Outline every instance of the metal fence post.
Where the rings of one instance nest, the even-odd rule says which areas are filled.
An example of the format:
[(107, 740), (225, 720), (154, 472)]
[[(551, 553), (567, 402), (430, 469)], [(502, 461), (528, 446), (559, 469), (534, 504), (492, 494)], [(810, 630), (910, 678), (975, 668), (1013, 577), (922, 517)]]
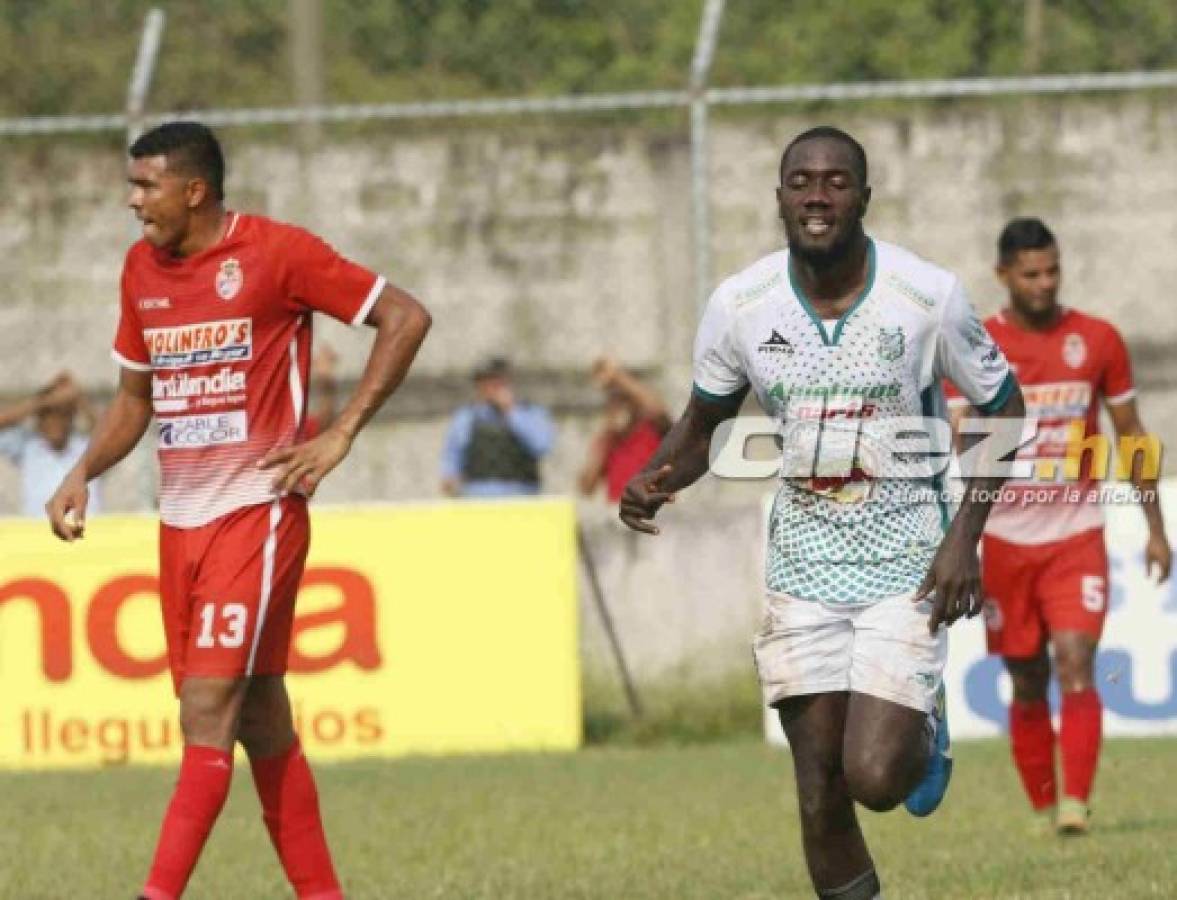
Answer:
[(699, 34), (691, 66), (689, 89), (690, 95), (690, 117), (691, 187), (695, 265), (696, 311), (701, 312), (705, 306), (711, 289), (711, 230), (709, 196), (710, 188), (708, 157), (708, 125), (709, 103), (706, 89), (708, 76), (712, 63), (726, 0), (707, 0), (701, 19)]
[(142, 120), (147, 95), (152, 81), (165, 23), (165, 13), (156, 6), (147, 13), (136, 58), (129, 81), (126, 101), (127, 143), (129, 147), (142, 131)]

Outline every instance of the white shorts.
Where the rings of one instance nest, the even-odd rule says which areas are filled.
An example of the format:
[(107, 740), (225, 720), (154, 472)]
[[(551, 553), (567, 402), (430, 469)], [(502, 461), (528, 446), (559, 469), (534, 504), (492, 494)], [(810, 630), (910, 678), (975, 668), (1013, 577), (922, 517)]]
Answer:
[(753, 641), (754, 656), (766, 705), (772, 706), (789, 697), (817, 693), (851, 691), (881, 698), (925, 712), (932, 710), (947, 656), (947, 629), (942, 626), (934, 636), (928, 633), (929, 600), (913, 603), (909, 595), (886, 599), (867, 606), (838, 608), (777, 593), (769, 593), (762, 628)]

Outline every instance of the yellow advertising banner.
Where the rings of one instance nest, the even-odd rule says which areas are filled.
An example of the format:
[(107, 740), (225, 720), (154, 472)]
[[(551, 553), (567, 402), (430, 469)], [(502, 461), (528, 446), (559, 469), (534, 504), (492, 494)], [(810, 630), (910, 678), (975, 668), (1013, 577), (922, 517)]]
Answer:
[[(311, 551), (296, 609), (288, 680), (300, 733), (309, 753), (320, 760), (389, 755), (576, 748), (581, 740), (581, 727), (573, 507), (566, 499), (313, 509)], [(158, 597), (157, 523), (149, 517), (105, 516), (90, 520), (84, 540), (68, 545), (56, 541), (43, 521), (0, 520), (0, 768), (34, 768), (164, 762), (179, 758), (177, 707), (167, 669)]]

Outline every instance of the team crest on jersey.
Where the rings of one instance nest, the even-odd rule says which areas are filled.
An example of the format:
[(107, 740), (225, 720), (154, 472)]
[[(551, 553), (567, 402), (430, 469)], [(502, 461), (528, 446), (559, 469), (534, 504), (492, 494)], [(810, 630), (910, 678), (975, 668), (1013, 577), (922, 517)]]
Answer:
[(239, 292), (243, 284), (243, 274), (240, 262), (234, 258), (228, 258), (222, 262), (217, 273), (215, 281), (216, 292), (221, 299), (227, 301), (232, 300)]
[(899, 359), (903, 356), (905, 348), (905, 334), (902, 327), (891, 328), (880, 327), (878, 338), (878, 351), (880, 359), (887, 361), (894, 361)]
[(1082, 336), (1077, 333), (1070, 333), (1064, 339), (1062, 353), (1063, 361), (1070, 367), (1074, 369), (1081, 368), (1087, 357), (1087, 351), (1086, 344)]

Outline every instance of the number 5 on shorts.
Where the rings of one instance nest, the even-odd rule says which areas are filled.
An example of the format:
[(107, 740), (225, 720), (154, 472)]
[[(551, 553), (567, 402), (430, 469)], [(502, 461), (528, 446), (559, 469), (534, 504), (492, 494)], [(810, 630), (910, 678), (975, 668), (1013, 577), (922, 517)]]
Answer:
[(1087, 575), (1082, 577), (1081, 584), (1081, 601), (1084, 608), (1089, 612), (1098, 613), (1102, 611), (1106, 603), (1106, 590), (1104, 577), (1096, 575)]
[(221, 623), (223, 627), (220, 633), (214, 636), (214, 628), (216, 616), (216, 605), (209, 601), (199, 611), (200, 628), (195, 647), (203, 649), (211, 648), (218, 644), (225, 648), (236, 648), (244, 645), (245, 629), (248, 613), (247, 607), (240, 603), (228, 603), (223, 606), (221, 612)]

